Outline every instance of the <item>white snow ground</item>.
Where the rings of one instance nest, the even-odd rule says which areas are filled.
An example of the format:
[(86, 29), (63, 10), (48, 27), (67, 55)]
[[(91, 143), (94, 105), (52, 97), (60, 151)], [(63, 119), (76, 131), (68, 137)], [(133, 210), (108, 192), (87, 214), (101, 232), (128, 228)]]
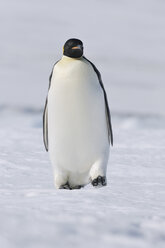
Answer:
[[(164, 171), (165, 159), (165, 130), (164, 128), (165, 120), (161, 119), (156, 121), (150, 116), (146, 117), (122, 116), (114, 116), (113, 120), (115, 144), (112, 150), (108, 168), (108, 186), (100, 189), (96, 189), (89, 185), (81, 190), (75, 190), (71, 191), (54, 189), (51, 166), (47, 154), (44, 150), (42, 142), (42, 131), (41, 112), (24, 112), (6, 110), (1, 110), (1, 115), (3, 120), (0, 125), (0, 149), (1, 153), (0, 162), (1, 167), (0, 172), (0, 247), (7, 248), (19, 248), (26, 247), (30, 248), (61, 247), (91, 247), (138, 248), (142, 247), (147, 248), (164, 247), (165, 243), (165, 175)], [(13, 119), (15, 120), (12, 126), (8, 124), (12, 123)]]
[[(29, 248), (80, 247), (145, 248), (164, 248), (165, 244), (165, 108), (165, 94), (165, 52), (164, 48), (165, 34), (164, 30), (165, 16), (165, 2), (160, 0), (119, 1), (75, 0), (65, 1), (43, 0), (0, 0), (0, 28), (1, 32), (0, 47), (1, 51), (0, 70), (0, 235), (0, 248)], [(48, 85), (48, 76), (54, 62), (61, 57), (61, 46), (66, 39), (76, 36), (82, 39), (85, 44), (85, 55), (95, 63), (102, 73), (112, 112), (112, 120), (114, 132), (114, 146), (111, 151), (108, 169), (108, 186), (101, 189), (95, 189), (89, 185), (81, 190), (67, 191), (54, 189), (52, 171), (48, 156), (44, 149), (42, 138), (42, 111)]]

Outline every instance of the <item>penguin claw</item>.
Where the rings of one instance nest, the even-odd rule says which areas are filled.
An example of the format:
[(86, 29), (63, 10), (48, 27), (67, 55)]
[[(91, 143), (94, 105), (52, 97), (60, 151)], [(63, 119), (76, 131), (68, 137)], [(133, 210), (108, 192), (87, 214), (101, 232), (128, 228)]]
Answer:
[(91, 182), (94, 187), (99, 187), (106, 186), (107, 185), (106, 178), (105, 176), (101, 177), (103, 176), (99, 176), (93, 180), (91, 181), (93, 182)]

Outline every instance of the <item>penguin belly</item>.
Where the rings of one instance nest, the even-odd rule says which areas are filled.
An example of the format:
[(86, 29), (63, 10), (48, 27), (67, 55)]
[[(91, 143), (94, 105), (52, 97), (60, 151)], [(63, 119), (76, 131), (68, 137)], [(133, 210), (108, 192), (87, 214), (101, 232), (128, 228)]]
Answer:
[[(100, 160), (104, 160), (104, 156), (108, 157), (109, 151), (108, 132), (107, 127), (104, 96), (96, 74), (91, 65), (83, 59), (74, 59), (64, 56), (63, 56), (62, 60), (57, 63), (54, 68), (50, 87), (48, 95), (48, 130), (49, 150), (50, 158), (55, 169), (55, 174), (61, 171), (66, 172), (67, 177), (74, 178), (77, 182), (86, 183), (86, 178), (93, 164)], [(79, 175), (83, 175), (80, 180)]]

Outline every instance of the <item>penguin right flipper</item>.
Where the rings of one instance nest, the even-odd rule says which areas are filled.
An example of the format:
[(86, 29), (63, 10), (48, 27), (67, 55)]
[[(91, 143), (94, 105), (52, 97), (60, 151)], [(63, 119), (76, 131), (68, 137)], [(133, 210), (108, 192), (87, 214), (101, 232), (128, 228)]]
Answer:
[[(46, 151), (48, 151), (48, 96), (46, 99), (43, 115), (43, 138)], [(49, 82), (48, 93), (50, 88), (51, 84), (51, 81), (53, 73), (54, 67), (59, 61), (59, 59), (54, 65), (50, 75), (49, 78)]]
[(43, 116), (43, 138), (46, 151), (48, 151), (48, 113), (47, 98), (46, 100)]

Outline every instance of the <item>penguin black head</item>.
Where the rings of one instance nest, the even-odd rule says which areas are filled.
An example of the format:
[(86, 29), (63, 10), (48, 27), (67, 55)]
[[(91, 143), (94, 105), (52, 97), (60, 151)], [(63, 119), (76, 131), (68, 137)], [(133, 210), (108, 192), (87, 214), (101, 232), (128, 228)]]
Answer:
[(71, 39), (67, 40), (65, 44), (64, 45), (63, 50), (63, 54), (66, 56), (73, 58), (80, 58), (83, 54), (83, 44), (81, 40), (73, 38), (74, 39)]

